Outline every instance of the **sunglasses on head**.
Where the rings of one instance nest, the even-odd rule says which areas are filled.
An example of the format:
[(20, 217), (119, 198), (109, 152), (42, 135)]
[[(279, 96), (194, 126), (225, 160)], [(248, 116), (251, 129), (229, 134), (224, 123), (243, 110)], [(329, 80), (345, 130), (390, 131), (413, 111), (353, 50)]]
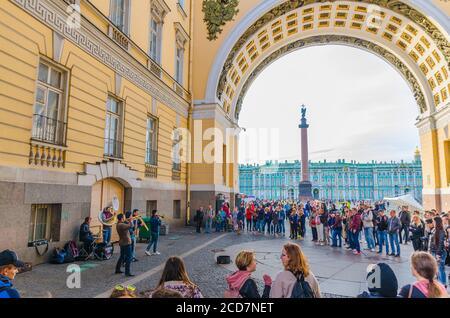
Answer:
[(130, 292), (134, 292), (136, 291), (136, 287), (133, 285), (129, 285), (125, 287), (126, 286), (120, 285), (116, 285), (115, 288), (115, 290), (120, 291), (124, 291), (125, 289)]

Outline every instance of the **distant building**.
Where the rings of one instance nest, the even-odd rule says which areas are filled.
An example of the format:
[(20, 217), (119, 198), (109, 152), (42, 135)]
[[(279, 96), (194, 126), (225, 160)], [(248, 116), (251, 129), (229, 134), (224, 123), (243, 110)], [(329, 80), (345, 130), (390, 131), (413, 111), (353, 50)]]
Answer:
[[(354, 161), (348, 162), (341, 160), (334, 162), (310, 162), (310, 180), (313, 185), (313, 197), (319, 199), (327, 199), (340, 201), (345, 200), (380, 200), (386, 197), (392, 197), (410, 193), (420, 202), (422, 201), (422, 167), (420, 151), (416, 149), (414, 160), (410, 162), (381, 162), (359, 163)], [(239, 165), (240, 192), (249, 195), (264, 199), (293, 199), (298, 197), (298, 187), (301, 177), (301, 161), (287, 162), (282, 163), (269, 161), (262, 165)]]

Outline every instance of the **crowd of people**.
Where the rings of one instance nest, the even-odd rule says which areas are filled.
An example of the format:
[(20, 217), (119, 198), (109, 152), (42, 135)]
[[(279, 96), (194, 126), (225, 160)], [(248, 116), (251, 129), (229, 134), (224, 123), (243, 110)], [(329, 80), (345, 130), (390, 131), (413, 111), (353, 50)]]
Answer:
[[(320, 286), (306, 257), (297, 241), (306, 239), (309, 235), (319, 249), (327, 245), (333, 248), (346, 248), (357, 256), (362, 254), (361, 242), (364, 236), (367, 253), (384, 253), (389, 256), (401, 257), (401, 244), (412, 242), (414, 253), (410, 256), (411, 273), (417, 280), (400, 288), (394, 272), (387, 263), (371, 264), (367, 270), (368, 290), (357, 296), (369, 298), (382, 297), (431, 298), (448, 297), (445, 267), (448, 260), (450, 238), (449, 213), (438, 213), (434, 209), (423, 214), (418, 211), (410, 211), (406, 205), (399, 211), (389, 207), (386, 202), (345, 202), (339, 203), (312, 201), (305, 202), (256, 200), (242, 203), (231, 211), (228, 203), (224, 203), (217, 212), (210, 205), (205, 212), (202, 206), (195, 214), (196, 230), (200, 233), (204, 225), (206, 233), (210, 233), (214, 227), (217, 232), (226, 231), (278, 237), (288, 236), (293, 241), (283, 245), (280, 256), (280, 271), (273, 280), (269, 275), (263, 275), (264, 289), (260, 292), (257, 282), (251, 275), (256, 271), (257, 264), (254, 252), (245, 250), (239, 252), (235, 259), (236, 271), (224, 278), (227, 286), (223, 297), (235, 298), (321, 298)], [(167, 260), (158, 285), (153, 289), (139, 293), (135, 286), (117, 285), (111, 295), (112, 298), (202, 298), (203, 294), (198, 286), (190, 279), (182, 258), (174, 256)], [(116, 273), (122, 273), (121, 266), (125, 266), (125, 275), (132, 276), (130, 265), (132, 261), (136, 261), (135, 248), (137, 232), (142, 225), (137, 217), (139, 210), (117, 215), (117, 231), (119, 235), (120, 255), (116, 267)], [(23, 264), (14, 252), (8, 250), (0, 253), (0, 298), (20, 298), (19, 292), (13, 288), (13, 281), (19, 269)], [(145, 251), (146, 255), (159, 255), (157, 248), (161, 220), (154, 209), (150, 223), (151, 240)], [(80, 228), (80, 237), (91, 243), (92, 235), (89, 228), (90, 218), (87, 218)], [(109, 235), (105, 232), (104, 238), (108, 239)], [(374, 276), (379, 281), (374, 284)]]
[[(196, 215), (197, 232), (201, 232), (202, 224), (205, 224), (205, 232), (210, 234), (211, 228), (216, 227), (216, 232), (225, 231), (235, 231), (238, 235), (244, 231), (258, 235), (271, 235), (277, 237), (284, 237), (288, 235), (291, 240), (304, 240), (307, 235), (311, 235), (311, 239), (318, 247), (327, 245), (333, 248), (345, 248), (356, 255), (372, 252), (397, 258), (401, 256), (402, 244), (406, 245), (412, 243), (414, 251), (423, 251), (429, 253), (436, 260), (438, 267), (438, 280), (447, 287), (447, 276), (444, 268), (449, 262), (450, 228), (448, 220), (450, 213), (439, 213), (435, 210), (426, 211), (422, 213), (418, 211), (410, 211), (408, 206), (403, 206), (399, 212), (394, 208), (389, 208), (389, 202), (379, 201), (374, 202), (358, 201), (347, 202), (317, 201), (298, 202), (286, 200), (255, 200), (242, 203), (231, 211), (226, 201), (218, 211), (214, 211), (210, 205), (205, 214), (201, 206)], [(363, 237), (365, 242), (365, 249), (362, 245)], [(288, 233), (286, 224), (289, 225)]]
[[(223, 298), (250, 298), (254, 299), (263, 298), (321, 298), (320, 285), (311, 268), (305, 255), (297, 243), (285, 243), (282, 248), (280, 258), (280, 270), (273, 280), (269, 275), (263, 275), (264, 287), (261, 294), (256, 281), (251, 275), (256, 271), (257, 263), (254, 251), (243, 250), (239, 252), (235, 259), (237, 270), (225, 278), (227, 286), (223, 294)], [(446, 287), (436, 279), (438, 268), (436, 260), (431, 254), (423, 251), (417, 251), (412, 254), (410, 259), (411, 265), (411, 272), (416, 280), (400, 288), (395, 273), (387, 263), (370, 264), (367, 269), (367, 290), (356, 297), (361, 298), (449, 298)], [(117, 285), (111, 295), (111, 298), (203, 298), (202, 290), (189, 277), (182, 259), (178, 257), (170, 257), (166, 263), (158, 285), (153, 289), (138, 293), (135, 286), (127, 286)]]

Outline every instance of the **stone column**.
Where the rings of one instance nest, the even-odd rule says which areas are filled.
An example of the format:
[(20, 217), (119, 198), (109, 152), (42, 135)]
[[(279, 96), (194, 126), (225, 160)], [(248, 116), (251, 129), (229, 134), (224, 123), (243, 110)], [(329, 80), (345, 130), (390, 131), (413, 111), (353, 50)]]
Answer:
[(298, 126), (301, 130), (301, 169), (302, 173), (301, 177), (301, 181), (299, 185), (299, 199), (302, 201), (312, 200), (312, 184), (309, 179), (309, 170), (308, 147), (308, 134), (307, 134), (309, 126), (307, 123), (306, 114), (306, 108), (303, 104), (302, 109), (302, 113), (301, 124)]

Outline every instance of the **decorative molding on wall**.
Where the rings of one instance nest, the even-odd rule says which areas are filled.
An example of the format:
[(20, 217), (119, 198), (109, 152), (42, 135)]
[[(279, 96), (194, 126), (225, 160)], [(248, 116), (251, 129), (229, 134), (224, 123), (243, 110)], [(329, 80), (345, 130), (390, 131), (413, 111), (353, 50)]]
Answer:
[(64, 37), (113, 70), (118, 74), (125, 78), (139, 87), (161, 102), (169, 106), (184, 117), (187, 117), (189, 105), (170, 88), (163, 83), (146, 68), (131, 56), (109, 37), (96, 28), (90, 23), (82, 19), (80, 29), (70, 28), (67, 24), (68, 15), (65, 10), (67, 4), (63, 1), (37, 0), (9, 0), (44, 24)]
[(238, 119), (244, 97), (247, 91), (253, 82), (264, 69), (273, 62), (283, 56), (291, 52), (299, 49), (322, 44), (343, 44), (369, 51), (380, 57), (389, 63), (399, 71), (408, 83), (412, 90), (418, 105), (421, 113), (427, 112), (427, 107), (425, 97), (418, 81), (406, 65), (398, 58), (396, 56), (380, 46), (372, 42), (348, 36), (336, 35), (322, 35), (318, 36), (314, 36), (306, 39), (299, 40), (282, 47), (270, 55), (258, 64), (257, 68), (250, 74), (242, 88), (236, 104), (235, 118)]
[[(222, 70), (217, 87), (217, 97), (221, 100), (221, 95), (225, 86), (226, 79), (226, 75), (230, 69), (233, 61), (238, 53), (247, 41), (256, 33), (269, 23), (296, 9), (317, 3), (323, 3), (323, 0), (295, 0), (284, 2), (267, 12), (249, 27), (246, 30), (235, 44), (229, 53)], [(396, 13), (406, 17), (421, 27), (432, 39), (449, 63), (450, 63), (450, 43), (442, 32), (428, 18), (418, 11), (407, 4), (397, 0), (349, 0), (349, 2), (354, 2), (364, 4), (374, 5), (391, 10)]]
[(101, 180), (109, 178), (113, 178), (117, 180), (122, 183), (124, 187), (141, 188), (141, 181), (137, 177), (137, 173), (126, 165), (117, 160), (108, 160), (110, 161), (105, 161), (94, 164), (85, 163), (85, 172), (78, 175), (78, 185), (87, 186), (92, 186), (97, 182)]

